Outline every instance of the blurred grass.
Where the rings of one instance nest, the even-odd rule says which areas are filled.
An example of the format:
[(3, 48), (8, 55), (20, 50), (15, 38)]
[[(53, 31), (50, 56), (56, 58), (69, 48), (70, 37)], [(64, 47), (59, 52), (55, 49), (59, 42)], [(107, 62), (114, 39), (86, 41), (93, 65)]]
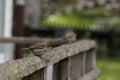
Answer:
[[(84, 11), (80, 14), (76, 13), (61, 13), (53, 15), (50, 16), (43, 20), (41, 24), (45, 26), (54, 27), (66, 27), (78, 29), (83, 29), (85, 30), (91, 28), (95, 26), (99, 28), (105, 28), (105, 30), (110, 30), (114, 28), (115, 28), (115, 26), (119, 27), (120, 25), (120, 18), (119, 16), (111, 17), (100, 17), (99, 15), (99, 18), (96, 14), (96, 18), (94, 15), (94, 17), (92, 16), (94, 12), (94, 8), (93, 10), (90, 10)], [(89, 17), (87, 13), (89, 12)], [(84, 15), (81, 15), (83, 14), (84, 12)], [(101, 7), (100, 9), (102, 10)], [(97, 15), (97, 10), (96, 13)], [(91, 16), (93, 17), (90, 17)], [(103, 26), (100, 26), (101, 25)]]
[(97, 80), (120, 80), (119, 77), (120, 79), (120, 59), (116, 58), (118, 59), (113, 58), (113, 59), (108, 58), (104, 58), (102, 59), (97, 59), (97, 67), (101, 70), (101, 74)]
[(89, 9), (85, 9), (80, 12), (80, 14), (90, 17), (99, 17), (104, 15), (106, 11), (105, 7), (94, 7), (96, 8)]
[[(90, 27), (89, 26), (96, 22), (97, 18), (91, 18), (79, 16), (79, 15), (75, 13), (71, 13), (67, 14), (65, 13), (60, 14), (52, 15), (47, 18), (43, 20), (42, 24), (45, 25), (57, 27), (59, 26), (60, 27), (66, 27), (81, 28), (82, 26), (86, 26)], [(82, 27), (84, 28), (86, 27)]]
[(24, 57), (28, 57), (33, 56), (33, 53), (29, 51), (24, 51), (23, 55)]
[(59, 13), (52, 15), (51, 15), (43, 20), (42, 23), (42, 25), (50, 26), (55, 27), (66, 27), (79, 28), (83, 28), (81, 29), (85, 28), (89, 29), (87, 28), (92, 25), (97, 21), (99, 20), (99, 18), (103, 16), (106, 10), (104, 7), (96, 7), (98, 8), (86, 9), (85, 9), (79, 12), (64, 13)]

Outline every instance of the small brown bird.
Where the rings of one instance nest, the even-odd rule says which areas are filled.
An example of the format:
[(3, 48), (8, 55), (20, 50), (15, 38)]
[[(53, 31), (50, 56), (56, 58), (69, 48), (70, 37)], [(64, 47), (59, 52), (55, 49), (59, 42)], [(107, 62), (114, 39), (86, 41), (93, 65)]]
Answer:
[(45, 60), (46, 65), (48, 61), (49, 60), (44, 59), (42, 56), (44, 53), (45, 55), (45, 52), (51, 49), (51, 48), (53, 48), (48, 46), (48, 42), (47, 41), (43, 41), (43, 42), (36, 43), (31, 45), (31, 46), (27, 48), (22, 48), (25, 50), (31, 51), (35, 56), (39, 56), (44, 62)]
[(47, 51), (51, 49), (52, 48), (48, 46), (48, 42), (47, 41), (43, 41), (43, 42), (36, 43), (31, 45), (31, 46), (27, 48), (23, 48), (24, 50), (28, 50), (32, 52), (33, 54), (37, 56), (41, 56), (43, 54)]

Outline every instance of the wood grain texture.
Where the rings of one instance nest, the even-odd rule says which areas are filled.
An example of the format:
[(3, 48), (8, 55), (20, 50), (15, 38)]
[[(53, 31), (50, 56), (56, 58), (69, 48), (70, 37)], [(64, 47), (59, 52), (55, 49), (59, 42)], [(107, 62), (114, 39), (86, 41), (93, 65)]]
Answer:
[(4, 38), (0, 38), (0, 42), (4, 43), (2, 42), (9, 43), (22, 44), (31, 44), (40, 42), (45, 41), (51, 41), (52, 39), (45, 38), (31, 37), (18, 37), (6, 38), (2, 37)]
[(69, 73), (69, 66), (68, 62), (69, 64), (69, 59), (67, 58), (65, 59), (64, 59), (54, 65), (54, 73), (52, 74), (54, 74), (53, 78), (54, 76), (53, 80), (68, 80), (69, 75), (68, 77)]
[(86, 69), (85, 73), (86, 73), (94, 69), (96, 66), (95, 67), (96, 63), (95, 65), (96, 59), (96, 54), (95, 49), (92, 49), (86, 52), (89, 54), (86, 54), (86, 67), (85, 65)]
[(83, 63), (84, 65), (83, 60), (83, 53), (79, 54), (78, 54), (71, 57), (71, 61), (70, 74), (70, 80), (78, 80), (82, 75), (83, 77)]
[(44, 38), (32, 37), (19, 37), (5, 38), (0, 38), (0, 42), (10, 43), (23, 44), (31, 44), (36, 43), (47, 42), (48, 46), (58, 46), (62, 44), (74, 42), (76, 41), (76, 34), (73, 32), (68, 32), (66, 33), (61, 37), (53, 39), (48, 38)]

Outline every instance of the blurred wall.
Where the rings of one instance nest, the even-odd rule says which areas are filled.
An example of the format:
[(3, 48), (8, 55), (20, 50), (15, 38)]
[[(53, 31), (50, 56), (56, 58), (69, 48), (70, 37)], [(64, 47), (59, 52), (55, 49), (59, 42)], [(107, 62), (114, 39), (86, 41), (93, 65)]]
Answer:
[[(12, 37), (12, 33), (13, 21), (13, 9), (14, 9), (13, 7), (14, 3), (13, 5), (14, 0), (4, 0), (5, 2), (5, 7), (4, 14), (5, 12), (4, 17), (4, 37)], [(5, 57), (5, 61), (11, 60), (14, 59), (14, 45), (11, 43), (6, 43), (8, 44), (4, 44), (4, 49)]]
[[(3, 32), (4, 28), (4, 15), (5, 3), (4, 5), (5, 1), (6, 0), (0, 0), (0, 37), (3, 37), (4, 31)], [(4, 44), (0, 43), (0, 64), (2, 61), (3, 63), (5, 59), (4, 56), (4, 50), (3, 45)]]
[(41, 4), (40, 6), (41, 0), (26, 0), (25, 9), (25, 20), (24, 21), (25, 25), (32, 26), (39, 26), (40, 24), (40, 13), (41, 9), (40, 8)]
[[(11, 37), (12, 35), (12, 23), (13, 23), (12, 19), (13, 5), (13, 0), (0, 0), (0, 37)], [(8, 44), (0, 43), (0, 63), (5, 62), (5, 61), (13, 59), (13, 44)]]

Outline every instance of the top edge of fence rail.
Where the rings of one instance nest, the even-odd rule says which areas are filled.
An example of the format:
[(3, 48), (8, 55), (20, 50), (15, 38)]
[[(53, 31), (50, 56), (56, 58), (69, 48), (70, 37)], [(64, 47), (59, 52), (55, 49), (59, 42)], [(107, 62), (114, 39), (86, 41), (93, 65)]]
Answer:
[(77, 41), (73, 43), (67, 44), (62, 45), (58, 47), (56, 47), (47, 52), (43, 55), (40, 57), (43, 57), (47, 62), (48, 60), (47, 65), (45, 61), (42, 61), (44, 60), (36, 56), (28, 57), (16, 60), (9, 61), (5, 63), (1, 64), (0, 65), (0, 79), (3, 80), (17, 80), (25, 76), (29, 75), (37, 70), (42, 69), (42, 68), (52, 64), (54, 64), (65, 58), (67, 58), (67, 57), (75, 55), (79, 53), (84, 52), (96, 47), (96, 42), (92, 40), (79, 40), (81, 41)]

